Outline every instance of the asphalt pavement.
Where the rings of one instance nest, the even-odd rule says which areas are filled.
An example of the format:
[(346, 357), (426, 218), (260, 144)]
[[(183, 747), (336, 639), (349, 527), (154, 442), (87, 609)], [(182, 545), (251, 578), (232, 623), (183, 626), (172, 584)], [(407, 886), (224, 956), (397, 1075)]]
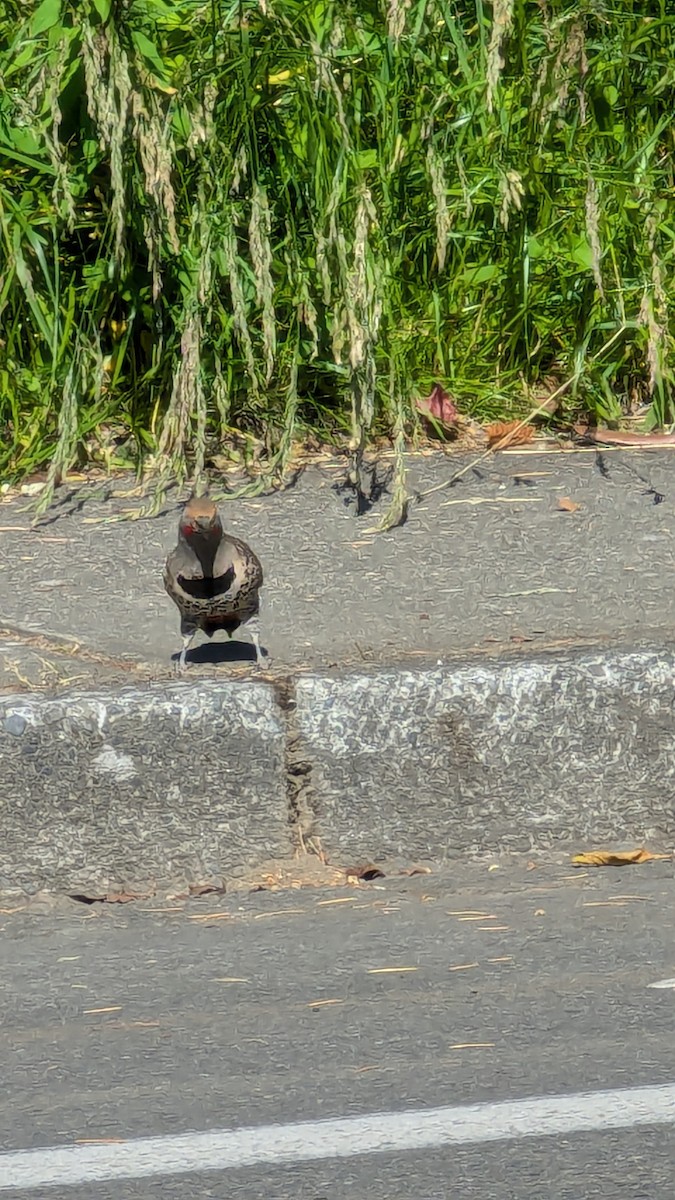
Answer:
[[(2, 1147), (0, 1189), (12, 1196), (120, 1200), (216, 1197), (341, 1200), (358, 1194), (382, 1200), (472, 1198), (671, 1200), (675, 1117), (675, 989), (651, 985), (675, 978), (672, 861), (620, 869), (574, 870), (562, 856), (555, 862), (514, 859), (490, 866), (478, 863), (353, 886), (267, 890), (111, 905), (39, 899), (1, 913), (0, 1039)], [(397, 1123), (422, 1129), (432, 1110), (452, 1107), (482, 1126), (477, 1140), (419, 1148), (396, 1133)], [(48, 1176), (48, 1147), (73, 1147), (75, 1176), (93, 1146), (108, 1156), (110, 1179), (60, 1185)], [(164, 1174), (177, 1147), (232, 1149), (237, 1138), (248, 1138), (249, 1165), (207, 1170), (190, 1169)], [(633, 1089), (665, 1089), (666, 1117), (625, 1117), (625, 1128), (610, 1127), (612, 1106), (630, 1104)], [(271, 1150), (279, 1123), (290, 1126), (296, 1148), (285, 1161)], [(547, 1111), (563, 1105), (577, 1114), (562, 1132), (545, 1132)], [(382, 1112), (393, 1129), (391, 1148), (366, 1144)], [(349, 1118), (355, 1141), (330, 1157), (330, 1139)], [(484, 1111), (465, 1107), (501, 1103), (491, 1135)], [(124, 1152), (131, 1153), (130, 1177), (112, 1179)], [(9, 1164), (28, 1186), (8, 1190)], [(312, 1153), (317, 1137), (316, 1121), (323, 1121), (324, 1150)], [(205, 1143), (191, 1135), (212, 1131)]]

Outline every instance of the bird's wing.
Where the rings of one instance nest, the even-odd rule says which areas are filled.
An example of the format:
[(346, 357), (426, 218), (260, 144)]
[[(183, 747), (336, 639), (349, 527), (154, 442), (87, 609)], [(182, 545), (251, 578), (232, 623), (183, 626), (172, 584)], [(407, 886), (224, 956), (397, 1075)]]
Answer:
[(244, 583), (257, 589), (261, 589), (263, 582), (263, 573), (261, 564), (254, 552), (245, 542), (233, 537), (224, 537), (217, 553), (214, 568), (214, 576), (224, 569), (226, 563), (235, 563), (235, 576), (239, 584), (243, 585)]

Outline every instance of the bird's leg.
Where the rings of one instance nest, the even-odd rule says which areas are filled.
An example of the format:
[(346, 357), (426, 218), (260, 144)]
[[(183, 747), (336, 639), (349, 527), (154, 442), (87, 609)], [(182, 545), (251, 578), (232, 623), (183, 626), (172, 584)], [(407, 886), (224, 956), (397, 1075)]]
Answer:
[(178, 673), (183, 673), (186, 668), (186, 656), (192, 642), (197, 632), (197, 627), (185, 625), (185, 622), (181, 622), (182, 648), (177, 668)]
[(264, 660), (260, 644), (260, 625), (258, 615), (255, 615), (246, 622), (247, 627), (250, 633), (256, 652), (256, 662), (259, 667), (264, 664)]

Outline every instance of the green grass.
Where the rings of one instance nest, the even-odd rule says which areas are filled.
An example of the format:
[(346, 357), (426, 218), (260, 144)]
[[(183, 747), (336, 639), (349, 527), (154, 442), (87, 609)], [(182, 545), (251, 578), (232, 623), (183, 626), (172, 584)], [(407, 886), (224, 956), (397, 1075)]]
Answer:
[(201, 474), (212, 456), (235, 442), (245, 459), (255, 450), (269, 476), (282, 472), (294, 440), (308, 434), (346, 440), (358, 452), (374, 434), (392, 436), (400, 449), (416, 427), (414, 400), (439, 379), (465, 413), (492, 420), (522, 415), (538, 378), (576, 376), (563, 404), (563, 422), (584, 409), (600, 422), (616, 423), (631, 404), (648, 402), (647, 428), (674, 422), (672, 293), (674, 228), (675, 18), (670, 0), (494, 0), (307, 0), (5, 0), (0, 27), (0, 475), (10, 481), (49, 464), (50, 488), (71, 465), (89, 459), (152, 471), (161, 483)]

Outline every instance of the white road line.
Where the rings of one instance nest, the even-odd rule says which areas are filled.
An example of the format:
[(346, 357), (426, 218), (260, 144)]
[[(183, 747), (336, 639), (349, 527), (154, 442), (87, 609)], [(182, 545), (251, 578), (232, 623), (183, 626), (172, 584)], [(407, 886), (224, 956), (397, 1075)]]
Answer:
[(119, 1144), (56, 1147), (0, 1154), (0, 1190), (42, 1188), (225, 1170), (382, 1153), (426, 1150), (445, 1146), (633, 1128), (637, 1126), (675, 1124), (675, 1083), (661, 1086), (524, 1099), (495, 1103), (375, 1114), (338, 1119), (142, 1138)]

